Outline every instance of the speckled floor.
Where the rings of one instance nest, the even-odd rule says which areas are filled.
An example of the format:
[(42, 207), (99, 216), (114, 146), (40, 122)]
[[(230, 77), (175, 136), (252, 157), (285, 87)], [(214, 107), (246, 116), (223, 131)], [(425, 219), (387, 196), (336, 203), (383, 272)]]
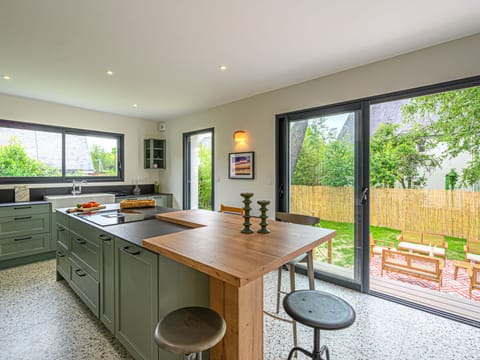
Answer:
[[(0, 271), (0, 360), (27, 359), (131, 359), (127, 352), (81, 302), (65, 283), (55, 281), (55, 263), (53, 260)], [(322, 332), (322, 343), (329, 344), (332, 360), (355, 360), (458, 359), (480, 359), (480, 329), (465, 325), (333, 285), (317, 281), (317, 289), (335, 293), (351, 303), (357, 314), (357, 320), (350, 328), (340, 331)], [(291, 325), (273, 319), (267, 316), (265, 320), (265, 360), (286, 359), (289, 350), (292, 346)], [(265, 309), (274, 310), (276, 273), (265, 276)], [(299, 344), (309, 350), (312, 343), (312, 330), (299, 325)], [(307, 287), (307, 278), (297, 274), (297, 288)], [(307, 359), (299, 354), (298, 359)]]

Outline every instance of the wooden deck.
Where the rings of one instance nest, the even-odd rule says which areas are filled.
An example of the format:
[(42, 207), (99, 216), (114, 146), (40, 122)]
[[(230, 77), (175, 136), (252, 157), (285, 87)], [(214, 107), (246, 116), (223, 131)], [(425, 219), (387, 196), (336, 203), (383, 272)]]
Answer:
[(480, 302), (474, 301), (460, 297), (431, 290), (422, 288), (418, 286), (407, 284), (383, 277), (370, 276), (370, 290), (419, 304), (423, 306), (435, 309), (455, 315), (460, 317), (469, 319), (480, 323)]

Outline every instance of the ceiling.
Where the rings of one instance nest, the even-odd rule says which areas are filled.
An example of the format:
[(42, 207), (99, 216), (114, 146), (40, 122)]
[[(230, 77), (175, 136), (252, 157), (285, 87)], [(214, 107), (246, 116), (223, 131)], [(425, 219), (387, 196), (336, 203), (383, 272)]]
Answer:
[[(146, 119), (165, 120), (347, 69), (480, 32), (480, 1), (476, 0), (301, 0), (297, 1), (287, 0), (82, 0), (0, 0), (0, 74), (10, 75), (10, 80), (0, 79), (0, 92)], [(220, 71), (220, 65), (228, 66), (226, 71)], [(106, 70), (113, 70), (114, 76), (107, 75)]]

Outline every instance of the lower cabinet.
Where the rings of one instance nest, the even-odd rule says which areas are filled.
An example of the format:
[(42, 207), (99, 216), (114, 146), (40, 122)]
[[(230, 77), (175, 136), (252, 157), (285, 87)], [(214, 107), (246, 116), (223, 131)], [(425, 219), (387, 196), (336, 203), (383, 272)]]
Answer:
[[(100, 229), (70, 218), (70, 223), (66, 221), (56, 223), (57, 241), (57, 271), (68, 283), (73, 290), (91, 310), (125, 347), (136, 360), (179, 360), (182, 356), (160, 350), (154, 341), (154, 329), (160, 317), (175, 309), (186, 306), (209, 306), (209, 280), (208, 276), (193, 269), (109, 234)], [(203, 355), (205, 360), (209, 359), (208, 352)]]
[(158, 359), (158, 347), (154, 341), (153, 333), (158, 320), (158, 255), (128, 242), (115, 238), (115, 334), (118, 339), (129, 351), (136, 360), (143, 359), (147, 360)]

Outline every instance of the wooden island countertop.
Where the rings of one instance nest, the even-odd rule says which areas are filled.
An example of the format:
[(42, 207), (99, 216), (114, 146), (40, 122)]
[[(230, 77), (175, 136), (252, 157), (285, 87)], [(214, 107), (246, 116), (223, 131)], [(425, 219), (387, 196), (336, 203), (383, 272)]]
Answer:
[[(269, 220), (270, 234), (241, 234), (243, 220), (241, 216), (202, 210), (185, 210), (156, 215), (159, 220), (182, 225), (191, 229), (166, 235), (144, 239), (142, 243), (145, 248), (193, 268), (210, 276), (210, 305), (225, 318), (227, 325), (227, 332), (223, 341), (211, 350), (211, 359), (233, 359), (252, 360), (263, 359), (263, 276), (300, 255), (306, 253), (311, 257), (313, 248), (333, 238), (337, 233), (332, 230), (280, 222)], [(252, 221), (252, 230), (259, 230), (259, 218)]]

